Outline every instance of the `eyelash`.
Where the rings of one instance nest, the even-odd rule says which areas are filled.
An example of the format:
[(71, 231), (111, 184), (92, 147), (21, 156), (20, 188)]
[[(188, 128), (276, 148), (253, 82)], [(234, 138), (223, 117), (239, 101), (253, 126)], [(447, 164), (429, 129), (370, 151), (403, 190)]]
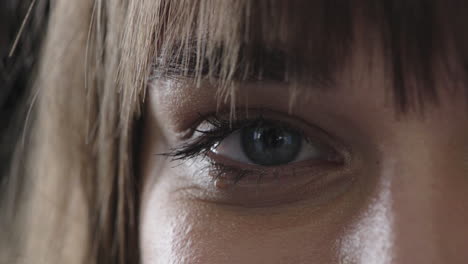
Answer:
[[(290, 129), (292, 128), (283, 122), (267, 119), (262, 116), (252, 118), (229, 120), (224, 119), (218, 115), (214, 115), (205, 119), (205, 122), (209, 124), (212, 128), (208, 130), (201, 130), (194, 126), (191, 129), (192, 133), (200, 133), (201, 135), (191, 141), (173, 149), (168, 153), (164, 153), (163, 155), (171, 158), (172, 161), (183, 161), (201, 157), (208, 160), (210, 164), (203, 171), (207, 169), (214, 174), (213, 177), (215, 181), (220, 178), (230, 178), (234, 184), (247, 177), (256, 177), (258, 183), (267, 172), (260, 167), (257, 169), (244, 169), (223, 164), (210, 159), (208, 154), (215, 145), (219, 143), (228, 136), (238, 130), (245, 128), (259, 125), (263, 123), (267, 123), (274, 124), (280, 128)], [(307, 142), (308, 139), (301, 130), (294, 128)]]

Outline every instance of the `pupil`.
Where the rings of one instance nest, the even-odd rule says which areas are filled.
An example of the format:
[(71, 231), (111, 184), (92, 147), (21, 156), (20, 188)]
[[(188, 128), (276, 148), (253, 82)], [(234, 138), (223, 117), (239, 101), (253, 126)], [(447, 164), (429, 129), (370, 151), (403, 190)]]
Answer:
[(252, 163), (265, 166), (276, 166), (286, 164), (292, 162), (297, 156), (301, 148), (301, 138), (300, 134), (294, 131), (269, 125), (262, 126), (258, 126), (249, 128), (244, 128), (241, 132), (242, 148), (245, 154)]

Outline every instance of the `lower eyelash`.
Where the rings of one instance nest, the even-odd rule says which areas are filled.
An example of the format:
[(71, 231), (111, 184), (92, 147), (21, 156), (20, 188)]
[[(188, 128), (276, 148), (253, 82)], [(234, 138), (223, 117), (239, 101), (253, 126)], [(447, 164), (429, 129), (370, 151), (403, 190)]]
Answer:
[(249, 178), (256, 178), (258, 183), (260, 183), (262, 178), (266, 175), (266, 172), (261, 170), (254, 170), (242, 169), (225, 165), (220, 163), (212, 162), (210, 166), (211, 166), (210, 171), (214, 180), (223, 180), (229, 183), (235, 184), (239, 183), (242, 179)]
[(158, 154), (164, 156), (171, 157), (171, 162), (179, 161), (183, 162), (192, 159), (201, 159), (201, 161), (207, 161), (207, 165), (199, 169), (195, 174), (200, 174), (201, 175), (205, 174), (209, 174), (212, 179), (213, 183), (215, 183), (222, 180), (225, 184), (236, 184), (242, 180), (248, 177), (253, 177), (258, 179), (256, 180), (260, 183), (262, 178), (266, 173), (266, 171), (258, 169), (259, 170), (246, 169), (230, 166), (217, 162), (210, 158), (208, 153), (209, 149), (203, 150), (195, 150), (195, 146), (194, 148), (187, 151), (186, 149), (176, 149), (172, 152), (168, 153)]

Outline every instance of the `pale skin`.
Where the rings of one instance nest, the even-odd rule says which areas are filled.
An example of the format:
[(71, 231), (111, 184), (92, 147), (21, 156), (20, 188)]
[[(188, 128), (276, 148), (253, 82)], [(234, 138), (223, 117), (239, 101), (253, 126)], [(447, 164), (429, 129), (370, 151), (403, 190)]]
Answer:
[[(159, 80), (149, 87), (146, 112), (141, 170), (145, 179), (145, 187), (141, 212), (141, 248), (143, 264), (164, 263), (468, 263), (468, 114), (465, 95), (448, 92), (445, 86), (451, 85), (441, 76), (435, 85), (441, 92), (439, 106), (427, 106), (424, 115), (413, 112), (397, 115), (390, 94), (385, 88), (388, 83), (380, 59), (370, 69), (363, 66), (362, 59), (366, 54), (356, 55), (350, 64), (337, 79), (337, 87), (326, 91), (302, 86), (304, 96), (298, 96), (291, 108), (288, 89), (281, 83), (242, 84), (237, 94), (236, 106), (240, 109), (262, 109), (271, 118), (284, 120), (292, 125), (318, 127), (331, 135), (345, 150), (346, 162), (339, 169), (308, 169), (265, 183), (261, 187), (215, 184), (207, 170), (197, 170), (204, 161), (189, 161), (176, 163), (155, 154), (165, 152), (182, 141), (184, 134), (202, 113), (209, 113), (229, 109), (229, 102), (217, 108), (216, 88), (206, 84), (196, 87), (183, 81)], [(318, 175), (327, 179), (336, 179), (322, 184), (309, 180)], [(303, 163), (284, 165), (290, 168), (303, 166)]]

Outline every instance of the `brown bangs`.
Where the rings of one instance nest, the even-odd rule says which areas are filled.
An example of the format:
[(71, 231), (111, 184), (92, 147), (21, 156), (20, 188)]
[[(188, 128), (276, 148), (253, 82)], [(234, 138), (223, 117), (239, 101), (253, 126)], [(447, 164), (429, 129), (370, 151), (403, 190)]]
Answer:
[(166, 77), (189, 76), (198, 81), (207, 79), (218, 83), (222, 94), (227, 95), (235, 81), (273, 80), (286, 82), (294, 87), (298, 84), (319, 87), (333, 87), (337, 72), (343, 70), (352, 54), (358, 40), (367, 49), (371, 50), (377, 44), (385, 61), (385, 73), (390, 81), (396, 107), (404, 112), (414, 107), (419, 109), (426, 102), (437, 103), (438, 92), (435, 87), (435, 76), (445, 75), (456, 83), (465, 81), (465, 74), (468, 57), (466, 46), (467, 39), (464, 30), (468, 4), (462, 1), (417, 0), (373, 1), (369, 0), (343, 1), (262, 0), (256, 1), (241, 0), (229, 1), (200, 0), (196, 1), (174, 1), (163, 3), (163, 19), (159, 28), (161, 35), (156, 35), (160, 53), (156, 55), (155, 71), (153, 77)]

